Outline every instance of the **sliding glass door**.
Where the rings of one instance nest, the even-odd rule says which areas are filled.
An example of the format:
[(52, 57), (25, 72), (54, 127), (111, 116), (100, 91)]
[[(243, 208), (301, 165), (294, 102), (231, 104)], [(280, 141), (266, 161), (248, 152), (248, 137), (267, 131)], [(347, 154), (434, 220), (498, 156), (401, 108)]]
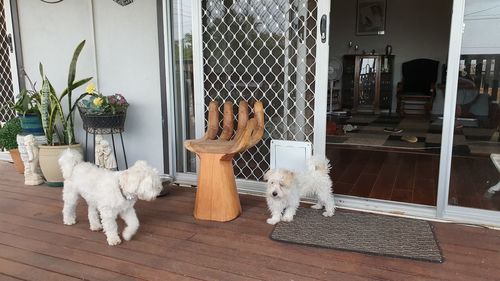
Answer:
[(441, 89), (437, 93), (441, 99), (445, 99), (448, 112), (448, 126), (449, 180), (449, 188), (447, 194), (448, 207), (443, 212), (444, 216), (455, 216), (479, 223), (483, 222), (500, 223), (500, 215), (494, 211), (500, 211), (500, 142), (499, 134), (500, 122), (500, 0), (465, 0), (461, 2), (463, 9), (463, 31), (461, 41), (456, 40), (456, 45), (450, 47), (450, 52), (455, 52), (450, 58), (450, 65), (447, 76), (450, 81)]
[[(327, 14), (333, 2), (333, 11), (344, 9), (356, 13), (356, 7), (345, 2), (317, 0), (270, 0), (264, 1), (232, 0), (182, 1), (163, 1), (170, 9), (167, 19), (171, 23), (173, 67), (173, 107), (169, 115), (174, 121), (175, 148), (171, 161), (176, 162), (177, 182), (196, 184), (196, 157), (183, 148), (183, 140), (202, 136), (205, 130), (207, 105), (210, 100), (224, 101), (263, 100), (266, 106), (266, 131), (263, 143), (236, 158), (235, 169), (239, 188), (259, 192), (263, 190), (262, 173), (269, 168), (269, 143), (271, 139), (300, 140), (314, 143), (315, 153), (325, 154), (334, 159), (335, 194), (342, 194), (347, 190), (353, 191), (353, 196), (338, 196), (341, 206), (421, 217), (500, 225), (500, 193), (496, 193), (500, 175), (497, 155), (500, 151), (499, 138), (500, 94), (499, 90), (500, 48), (500, 0), (457, 0), (440, 3), (428, 0), (428, 5), (448, 12), (448, 19), (440, 21), (445, 35), (432, 39), (450, 47), (434, 48), (444, 51), (444, 56), (432, 56), (429, 49), (416, 48), (417, 56), (440, 61), (430, 98), (419, 108), (427, 114), (422, 118), (411, 117), (411, 108), (404, 104), (403, 115), (394, 113), (399, 104), (397, 82), (404, 80), (401, 71), (404, 63), (416, 58), (401, 56), (409, 46), (401, 45), (384, 61), (385, 49), (375, 50), (383, 53), (378, 68), (382, 75), (394, 75), (392, 100), (382, 99), (382, 89), (377, 109), (370, 112), (380, 114), (382, 119), (364, 115), (352, 116), (365, 125), (352, 133), (352, 143), (364, 134), (372, 134), (377, 141), (383, 133), (385, 138), (382, 144), (392, 149), (365, 153), (358, 147), (324, 153), (328, 146), (327, 112), (339, 110), (326, 96), (337, 93), (341, 101), (344, 94), (336, 83), (328, 84), (330, 60), (332, 77), (344, 80), (343, 76), (355, 71), (342, 61), (342, 55), (363, 55), (362, 50), (341, 32), (342, 22), (334, 21), (331, 37)], [(382, 37), (371, 38), (377, 40), (394, 35), (389, 27)], [(367, 44), (370, 38), (357, 36), (361, 43)], [(411, 17), (397, 18), (396, 22), (409, 21)], [(361, 112), (366, 108), (358, 106), (356, 111)], [(372, 186), (367, 197), (367, 186)], [(463, 22), (465, 26), (462, 40)]]

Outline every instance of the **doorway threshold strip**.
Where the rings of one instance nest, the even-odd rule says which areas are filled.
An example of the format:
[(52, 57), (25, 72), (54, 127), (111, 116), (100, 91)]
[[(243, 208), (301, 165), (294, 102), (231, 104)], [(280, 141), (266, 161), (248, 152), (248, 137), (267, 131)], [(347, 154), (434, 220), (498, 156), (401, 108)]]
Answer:
[(299, 208), (293, 222), (280, 222), (274, 229), (271, 235), (271, 239), (284, 242), (341, 250), (400, 258), (404, 258), (430, 262), (442, 263), (444, 259), (430, 223), (426, 221), (406, 218), (337, 210), (335, 216), (326, 218), (322, 216), (321, 211), (305, 208)]

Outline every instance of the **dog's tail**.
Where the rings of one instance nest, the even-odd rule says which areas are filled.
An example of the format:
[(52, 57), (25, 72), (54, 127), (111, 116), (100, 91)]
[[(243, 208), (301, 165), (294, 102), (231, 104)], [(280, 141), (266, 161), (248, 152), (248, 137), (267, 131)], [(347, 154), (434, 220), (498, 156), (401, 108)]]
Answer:
[(314, 156), (309, 159), (308, 164), (309, 170), (314, 171), (318, 171), (326, 174), (330, 172), (331, 167), (329, 159), (323, 156)]
[(67, 179), (71, 177), (74, 167), (80, 163), (83, 162), (83, 158), (82, 154), (78, 151), (73, 149), (68, 148), (68, 149), (62, 152), (58, 160), (59, 165), (61, 169), (64, 179)]

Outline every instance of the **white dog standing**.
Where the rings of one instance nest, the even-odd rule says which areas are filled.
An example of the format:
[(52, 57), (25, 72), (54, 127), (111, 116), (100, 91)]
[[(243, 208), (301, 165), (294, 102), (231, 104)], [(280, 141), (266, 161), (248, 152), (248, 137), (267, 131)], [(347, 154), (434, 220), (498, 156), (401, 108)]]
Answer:
[(155, 199), (162, 189), (161, 181), (156, 170), (147, 165), (145, 161), (138, 161), (130, 168), (124, 171), (111, 171), (100, 168), (90, 163), (83, 162), (83, 157), (78, 151), (68, 149), (61, 154), (59, 162), (64, 179), (63, 199), (64, 203), (63, 214), (63, 222), (67, 225), (72, 225), (76, 223), (76, 210), (79, 194), (85, 199), (88, 205), (88, 217), (91, 231), (98, 231), (103, 229), (109, 245), (117, 245), (121, 242), (116, 221), (118, 215), (125, 221), (127, 225), (123, 231), (123, 239), (130, 240), (139, 228), (139, 221), (135, 212), (134, 205), (137, 199), (149, 201)]
[(298, 173), (283, 169), (274, 169), (270, 170), (265, 174), (264, 179), (267, 180), (267, 189), (266, 200), (272, 217), (266, 220), (270, 224), (275, 224), (280, 221), (291, 222), (300, 204), (300, 198), (303, 196), (316, 196), (318, 202), (310, 208), (319, 209), (325, 208), (323, 216), (328, 217), (333, 216), (335, 211), (335, 203), (331, 188), (333, 184), (330, 178), (329, 173), (331, 167), (328, 159), (323, 157), (312, 157), (308, 162), (306, 171)]

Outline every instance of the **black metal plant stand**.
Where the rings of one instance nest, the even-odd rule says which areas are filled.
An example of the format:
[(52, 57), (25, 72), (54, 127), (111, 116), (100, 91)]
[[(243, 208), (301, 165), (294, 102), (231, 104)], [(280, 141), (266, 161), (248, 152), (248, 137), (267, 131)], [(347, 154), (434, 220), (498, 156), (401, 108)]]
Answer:
[[(124, 125), (126, 116), (126, 112), (110, 115), (94, 115), (86, 113), (83, 109), (79, 107), (80, 115), (82, 119), (83, 123), (83, 127), (86, 132), (85, 147), (86, 154), (88, 150), (88, 135), (93, 133), (93, 146), (94, 150), (93, 157), (93, 162), (95, 165), (95, 143), (96, 135), (107, 135), (111, 134), (112, 143), (114, 155), (115, 159), (117, 159), (114, 134), (119, 134), (120, 136), (121, 143), (123, 154), (126, 169), (128, 169), (128, 165), (124, 143), (122, 134), (124, 131)], [(118, 160), (117, 162), (117, 168), (119, 171)]]

